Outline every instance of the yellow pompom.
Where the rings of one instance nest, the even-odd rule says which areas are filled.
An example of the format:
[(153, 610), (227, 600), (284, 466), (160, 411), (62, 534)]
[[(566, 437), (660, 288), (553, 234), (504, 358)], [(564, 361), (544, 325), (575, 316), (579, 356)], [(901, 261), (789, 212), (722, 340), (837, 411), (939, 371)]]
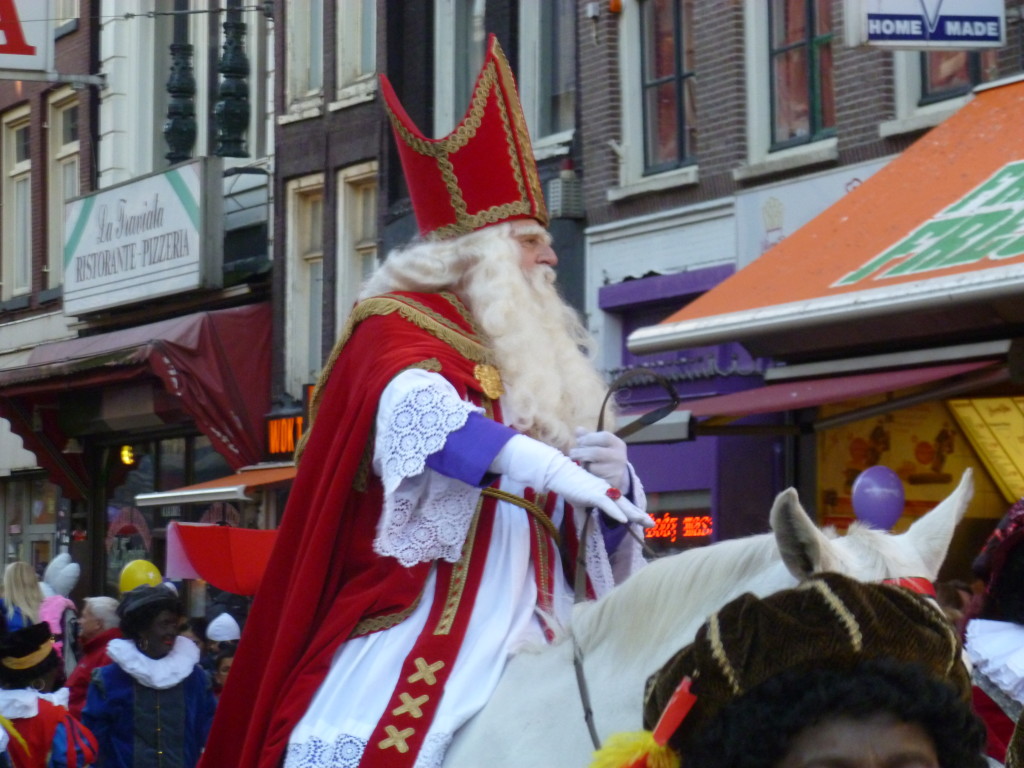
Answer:
[(612, 735), (601, 749), (595, 752), (590, 768), (680, 768), (681, 761), (678, 754), (668, 746), (663, 746), (656, 743), (650, 730), (630, 733), (620, 733)]

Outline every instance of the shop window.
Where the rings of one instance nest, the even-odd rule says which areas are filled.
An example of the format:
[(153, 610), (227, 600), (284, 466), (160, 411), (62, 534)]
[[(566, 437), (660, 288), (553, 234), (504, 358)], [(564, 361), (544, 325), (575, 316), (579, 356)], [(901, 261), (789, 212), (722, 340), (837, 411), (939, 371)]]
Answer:
[(55, 288), (63, 283), (64, 207), (66, 202), (80, 195), (79, 136), (79, 108), (77, 95), (69, 89), (60, 91), (51, 101), (50, 108), (48, 200), (49, 208), (50, 235), (47, 268), (47, 288)]
[(561, 147), (561, 151), (567, 152), (575, 124), (576, 36), (576, 4), (570, 0), (523, 0), (520, 5), (519, 84), (521, 100), (535, 150), (542, 156), (558, 151), (550, 148)]
[(366, 163), (342, 170), (338, 175), (340, 195), (340, 203), (338, 213), (338, 266), (336, 292), (337, 296), (336, 313), (339, 324), (344, 323), (356, 300), (362, 283), (372, 274), (377, 264), (377, 206), (377, 163)]
[(964, 95), (970, 92), (976, 85), (995, 79), (998, 75), (997, 50), (989, 49), (982, 52), (954, 51), (925, 52), (920, 54), (921, 78), (921, 95), (920, 104), (924, 105)]
[(324, 190), (322, 173), (289, 182), (287, 198), (289, 225), (288, 229), (289, 279), (287, 301), (286, 336), (289, 340), (286, 362), (287, 372), (286, 387), (293, 395), (301, 393), (303, 384), (317, 380), (323, 359), (323, 248)]
[(474, 82), (481, 68), (486, 50), (487, 36), (485, 26), (485, 0), (439, 0), (435, 4), (435, 113), (434, 136), (446, 136), (462, 117), (468, 105)]
[(336, 103), (330, 106), (337, 108), (371, 99), (376, 90), (376, 0), (336, 0), (337, 32), (337, 84)]
[(696, 152), (695, 47), (693, 32), (693, 0), (648, 0), (643, 3), (640, 18), (642, 60), (641, 75), (642, 107), (644, 126), (644, 174), (657, 173), (675, 168), (692, 161)]
[(771, 89), (771, 141), (773, 149), (813, 141), (835, 132), (835, 105), (834, 101), (831, 0), (772, 0), (769, 4), (769, 29), (770, 39), (769, 62)]
[(31, 289), (32, 234), (31, 179), (31, 141), (28, 109), (15, 110), (3, 119), (3, 218), (3, 258), (0, 276), (2, 283), (1, 299), (7, 299), (29, 293)]
[(299, 109), (311, 103), (319, 103), (323, 88), (324, 33), (324, 0), (292, 0), (287, 5), (286, 25), (287, 42), (287, 96), (290, 109)]

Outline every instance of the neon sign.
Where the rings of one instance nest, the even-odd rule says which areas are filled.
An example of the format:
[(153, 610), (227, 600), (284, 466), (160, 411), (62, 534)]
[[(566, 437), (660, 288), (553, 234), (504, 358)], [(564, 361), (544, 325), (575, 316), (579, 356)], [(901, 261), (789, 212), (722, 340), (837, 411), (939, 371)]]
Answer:
[(714, 531), (712, 515), (683, 515), (679, 513), (666, 512), (661, 514), (652, 515), (656, 526), (645, 530), (645, 538), (664, 543), (673, 543), (683, 539), (711, 537)]

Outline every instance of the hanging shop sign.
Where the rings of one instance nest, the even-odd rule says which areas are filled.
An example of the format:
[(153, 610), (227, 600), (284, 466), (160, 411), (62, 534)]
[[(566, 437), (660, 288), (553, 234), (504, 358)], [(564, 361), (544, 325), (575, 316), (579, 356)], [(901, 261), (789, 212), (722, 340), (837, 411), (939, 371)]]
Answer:
[(51, 0), (0, 0), (0, 70), (13, 70), (6, 76), (12, 76), (17, 72), (45, 72), (54, 70), (54, 33), (52, 5)]
[(65, 208), (64, 282), (64, 314), (74, 316), (199, 289), (219, 288), (222, 283), (223, 228), (221, 159), (205, 157), (68, 202)]
[(849, 46), (864, 45), (912, 49), (973, 49), (1004, 46), (1006, 42), (1006, 25), (1004, 0), (846, 0), (846, 41)]

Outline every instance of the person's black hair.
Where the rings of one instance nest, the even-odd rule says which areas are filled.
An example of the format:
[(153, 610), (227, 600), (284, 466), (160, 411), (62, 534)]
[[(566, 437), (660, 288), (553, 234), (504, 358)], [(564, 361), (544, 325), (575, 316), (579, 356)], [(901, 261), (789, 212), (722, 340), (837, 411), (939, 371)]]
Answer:
[(218, 652), (215, 657), (214, 670), (219, 669), (220, 664), (224, 659), (232, 658), (236, 655), (237, 647), (237, 642), (236, 641), (222, 643)]
[(993, 620), (1011, 622), (1024, 625), (1024, 540), (1015, 546), (1006, 554), (1005, 559), (998, 571), (993, 574), (979, 617)]
[(941, 768), (986, 768), (983, 752), (986, 742), (985, 728), (952, 686), (930, 676), (922, 667), (885, 658), (862, 662), (850, 669), (822, 668), (788, 670), (768, 680), (723, 707), (683, 756), (686, 768), (774, 768), (787, 755), (796, 737), (808, 728), (841, 717), (864, 719), (879, 713), (889, 713), (902, 722), (919, 725), (933, 741)]
[(207, 640), (206, 629), (207, 631), (208, 621), (203, 617), (193, 616), (188, 619), (187, 626), (196, 636), (200, 641), (205, 643)]
[(121, 611), (121, 619), (120, 628), (125, 638), (135, 641), (139, 640), (159, 614), (165, 610), (169, 610), (179, 617), (183, 614), (181, 603), (171, 594), (166, 597), (141, 604), (137, 608)]

